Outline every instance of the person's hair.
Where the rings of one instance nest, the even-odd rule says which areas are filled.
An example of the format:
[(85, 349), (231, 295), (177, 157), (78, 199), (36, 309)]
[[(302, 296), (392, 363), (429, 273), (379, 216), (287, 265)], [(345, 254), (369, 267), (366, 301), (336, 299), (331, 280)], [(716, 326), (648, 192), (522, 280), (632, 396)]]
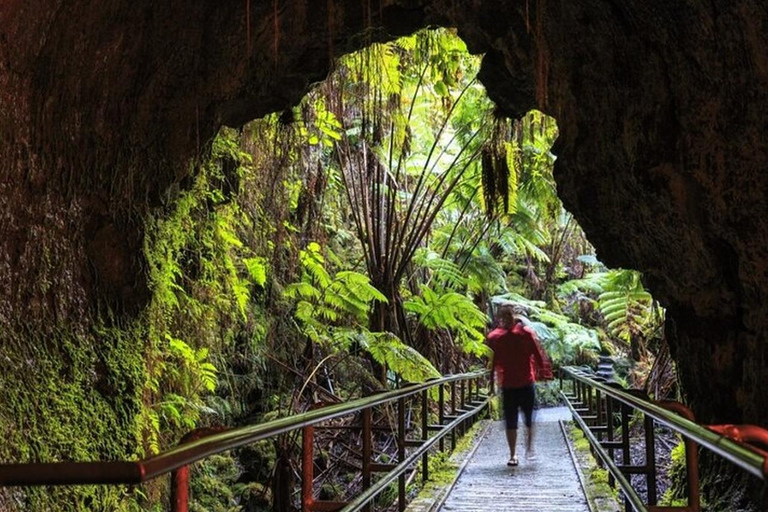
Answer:
[(496, 314), (496, 322), (499, 327), (511, 327), (514, 325), (515, 313), (513, 307), (508, 305), (502, 305), (498, 310)]

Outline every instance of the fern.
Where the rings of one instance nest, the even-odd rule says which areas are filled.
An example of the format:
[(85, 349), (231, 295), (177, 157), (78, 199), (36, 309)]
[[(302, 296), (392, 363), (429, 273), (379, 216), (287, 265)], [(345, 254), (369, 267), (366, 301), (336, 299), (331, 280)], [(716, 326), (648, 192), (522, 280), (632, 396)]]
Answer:
[(569, 281), (560, 286), (559, 290), (561, 294), (573, 293), (579, 290), (584, 290), (597, 294), (597, 304), (605, 322), (607, 331), (613, 336), (627, 343), (631, 342), (633, 336), (638, 335), (646, 331), (655, 321), (652, 296), (643, 288), (639, 272), (619, 269), (605, 272), (597, 272), (589, 274), (583, 279)]
[(266, 260), (261, 257), (256, 257), (252, 258), (244, 258), (243, 263), (246, 267), (251, 278), (255, 284), (262, 287), (265, 285), (267, 277), (267, 269)]
[(405, 344), (392, 333), (375, 333), (364, 331), (361, 344), (371, 355), (375, 360), (403, 378), (409, 382), (421, 382), (431, 378), (440, 377), (440, 374), (428, 360), (413, 348)]
[(433, 280), (451, 289), (458, 289), (462, 288), (467, 284), (467, 280), (459, 266), (453, 262), (442, 258), (435, 252), (425, 248), (417, 250), (413, 260), (415, 264), (431, 270), (433, 274)]
[(426, 286), (421, 285), (421, 296), (416, 296), (404, 302), (403, 306), (405, 310), (415, 314), (422, 325), (428, 329), (433, 330), (443, 329), (455, 332), (459, 335), (459, 343), (465, 352), (477, 355), (482, 355), (486, 352), (483, 347), (484, 333), (487, 317), (467, 296), (454, 292), (438, 293)]
[(358, 323), (365, 322), (371, 303), (377, 301), (387, 303), (386, 297), (371, 284), (368, 277), (357, 272), (347, 270), (338, 272), (332, 277), (324, 267), (325, 259), (322, 254), (319, 244), (311, 242), (299, 257), (303, 270), (302, 280), (288, 285), (284, 288), (283, 295), (288, 298), (298, 299), (294, 316), (302, 323), (304, 333), (314, 341), (325, 343), (334, 339), (333, 331), (337, 323), (351, 320)]

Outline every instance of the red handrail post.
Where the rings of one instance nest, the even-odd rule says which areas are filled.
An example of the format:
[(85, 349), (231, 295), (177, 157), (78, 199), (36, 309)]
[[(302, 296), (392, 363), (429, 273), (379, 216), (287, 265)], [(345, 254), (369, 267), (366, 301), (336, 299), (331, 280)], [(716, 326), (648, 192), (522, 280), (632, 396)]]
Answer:
[[(701, 508), (700, 487), (698, 443), (689, 438), (684, 436), (683, 440), (685, 448), (687, 484), (688, 488), (688, 509), (692, 512), (699, 512)], [(685, 405), (675, 401), (660, 401), (654, 403), (683, 417), (691, 421), (696, 421), (693, 411)]]
[(314, 425), (309, 425), (302, 428), (302, 512), (310, 512), (314, 500), (313, 495), (314, 465)]
[(313, 494), (314, 466), (314, 425), (309, 425), (302, 428), (302, 512), (310, 512), (314, 501)]
[[(171, 512), (188, 512), (189, 504), (189, 466), (185, 465), (176, 469), (171, 472)], [(221, 426), (213, 426), (199, 428), (188, 433), (181, 438), (178, 444), (182, 444), (200, 439), (210, 435), (225, 431), (228, 428)]]
[(645, 414), (644, 419), (645, 449), (646, 479), (647, 496), (648, 504), (652, 506), (657, 504), (656, 474), (655, 453), (655, 443), (654, 422), (653, 418)]
[(188, 512), (189, 498), (189, 466), (183, 466), (171, 472), (171, 512)]

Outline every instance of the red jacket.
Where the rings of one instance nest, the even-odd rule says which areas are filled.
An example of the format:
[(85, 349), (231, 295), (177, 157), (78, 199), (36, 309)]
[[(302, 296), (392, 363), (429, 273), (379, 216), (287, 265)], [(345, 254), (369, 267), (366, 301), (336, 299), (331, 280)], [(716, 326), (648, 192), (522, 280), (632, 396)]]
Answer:
[(539, 374), (543, 379), (552, 378), (551, 365), (539, 345), (531, 328), (525, 326), (521, 323), (517, 323), (510, 329), (496, 328), (487, 335), (487, 343), (494, 352), (494, 369), (497, 373), (497, 378), (503, 388), (520, 388), (533, 384)]

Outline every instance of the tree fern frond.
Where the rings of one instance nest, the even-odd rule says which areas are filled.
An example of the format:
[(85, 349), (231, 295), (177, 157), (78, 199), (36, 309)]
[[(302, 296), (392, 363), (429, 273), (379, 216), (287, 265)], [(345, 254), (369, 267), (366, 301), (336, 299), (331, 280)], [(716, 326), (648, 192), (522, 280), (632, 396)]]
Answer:
[(377, 362), (386, 366), (392, 371), (398, 374), (408, 382), (422, 382), (430, 378), (438, 377), (441, 375), (428, 360), (413, 348), (405, 344), (397, 337), (391, 333), (368, 332), (364, 338), (363, 346)]

